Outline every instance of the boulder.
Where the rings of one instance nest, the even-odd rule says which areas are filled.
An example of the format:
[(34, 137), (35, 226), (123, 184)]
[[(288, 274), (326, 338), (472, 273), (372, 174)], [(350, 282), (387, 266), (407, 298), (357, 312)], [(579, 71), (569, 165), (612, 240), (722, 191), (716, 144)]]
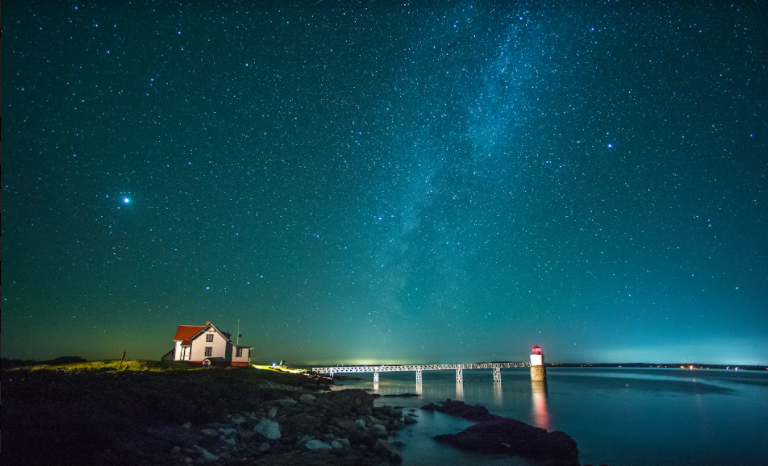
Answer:
[(210, 428), (205, 428), (200, 430), (200, 433), (207, 436), (212, 437), (217, 437), (219, 433), (218, 432), (217, 430)]
[(359, 428), (358, 424), (354, 420), (350, 419), (342, 418), (334, 418), (331, 422), (342, 429), (347, 431)]
[(335, 440), (338, 441), (342, 446), (346, 447), (350, 447), (351, 445), (351, 443), (349, 439), (345, 438), (339, 438)]
[(262, 435), (268, 439), (272, 439), (272, 440), (281, 438), (280, 426), (277, 422), (267, 419), (263, 419), (254, 427), (253, 431), (257, 433)]
[(269, 418), (273, 418), (276, 416), (277, 412), (277, 408), (273, 407), (271, 408), (270, 408), (268, 412), (268, 416)]
[(218, 429), (218, 431), (221, 435), (225, 437), (229, 437), (233, 436), (237, 434), (237, 429), (233, 428), (225, 428), (223, 427)]
[(270, 449), (271, 445), (267, 442), (264, 442), (258, 446), (258, 452), (263, 453), (264, 453)]
[(219, 460), (219, 457), (215, 455), (206, 449), (198, 446), (196, 446), (197, 450), (201, 453), (202, 458), (206, 461), (210, 462), (214, 462)]
[(287, 399), (278, 400), (277, 403), (284, 407), (292, 406), (297, 404), (297, 401), (291, 398), (285, 398)]
[(321, 430), (322, 422), (322, 418), (313, 414), (302, 412), (285, 418), (284, 423), (286, 432), (302, 433), (306, 433), (314, 435), (317, 431)]
[(331, 445), (322, 441), (318, 440), (309, 440), (305, 445), (306, 448), (313, 451), (322, 450), (328, 450), (332, 449)]
[(374, 445), (374, 451), (381, 456), (389, 460), (390, 463), (398, 464), (402, 463), (402, 457), (392, 449), (391, 445), (387, 441), (383, 439), (378, 439)]
[(368, 393), (362, 390), (345, 390), (331, 391), (317, 395), (317, 402), (327, 406), (336, 412), (337, 415), (351, 414), (362, 415), (370, 414), (373, 409), (373, 397)]
[(311, 403), (315, 401), (316, 399), (316, 397), (310, 394), (304, 394), (300, 396), (299, 400), (304, 403)]
[(490, 414), (484, 406), (478, 405), (469, 405), (460, 401), (454, 401), (449, 399), (444, 402), (438, 404), (430, 403), (420, 408), (426, 411), (436, 411), (472, 421), (485, 421), (503, 419), (502, 417)]
[(387, 430), (385, 426), (381, 424), (374, 424), (371, 429), (375, 437), (377, 437), (386, 438), (388, 434)]

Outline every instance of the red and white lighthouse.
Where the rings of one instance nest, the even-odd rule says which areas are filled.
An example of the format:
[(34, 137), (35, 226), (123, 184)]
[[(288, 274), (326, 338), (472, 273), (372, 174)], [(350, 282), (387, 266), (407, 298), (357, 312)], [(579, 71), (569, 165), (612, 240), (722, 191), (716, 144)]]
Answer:
[(546, 380), (546, 375), (544, 361), (544, 354), (542, 350), (539, 346), (533, 346), (530, 357), (531, 365), (530, 369), (531, 371), (531, 380), (536, 381), (542, 381)]

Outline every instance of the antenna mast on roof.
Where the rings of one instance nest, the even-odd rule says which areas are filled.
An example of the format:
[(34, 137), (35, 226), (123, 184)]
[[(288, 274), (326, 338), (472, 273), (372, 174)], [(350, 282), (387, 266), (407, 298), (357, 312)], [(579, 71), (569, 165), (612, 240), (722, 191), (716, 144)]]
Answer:
[(240, 319), (238, 319), (237, 337), (236, 338), (236, 345), (239, 345), (240, 327)]

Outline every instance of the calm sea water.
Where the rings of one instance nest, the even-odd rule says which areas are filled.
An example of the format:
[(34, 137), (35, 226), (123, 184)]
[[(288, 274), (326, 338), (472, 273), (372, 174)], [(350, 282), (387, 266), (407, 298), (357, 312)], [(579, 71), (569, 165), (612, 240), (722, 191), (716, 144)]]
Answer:
[[(494, 384), (491, 370), (464, 370), (464, 384), (456, 384), (454, 371), (424, 372), (424, 380), (420, 387), (416, 385), (414, 372), (382, 373), (378, 386), (374, 387), (372, 374), (360, 374), (360, 381), (338, 381), (345, 388), (364, 388), (380, 394), (419, 393), (419, 398), (380, 397), (376, 405), (394, 405), (416, 410), (420, 423), (401, 430), (398, 437), (406, 444), (401, 453), (407, 464), (421, 465), (442, 464), (510, 464), (509, 459), (464, 453), (432, 440), (433, 435), (459, 432), (471, 423), (440, 414), (421, 411), (417, 407), (449, 398), (486, 406), (491, 413), (513, 418), (550, 430), (562, 430), (578, 443), (581, 464), (640, 465), (695, 465), (768, 464), (768, 373), (742, 371), (602, 368), (547, 368), (547, 385), (531, 382), (528, 369), (502, 369), (502, 383)], [(521, 459), (511, 464), (533, 464)]]

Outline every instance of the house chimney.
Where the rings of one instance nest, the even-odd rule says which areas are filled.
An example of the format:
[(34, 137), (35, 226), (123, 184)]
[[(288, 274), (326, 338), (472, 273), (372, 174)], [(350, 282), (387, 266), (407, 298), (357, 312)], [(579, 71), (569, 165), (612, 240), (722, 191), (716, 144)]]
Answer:
[(211, 322), (210, 321), (206, 321), (206, 326), (212, 325), (211, 324)]

